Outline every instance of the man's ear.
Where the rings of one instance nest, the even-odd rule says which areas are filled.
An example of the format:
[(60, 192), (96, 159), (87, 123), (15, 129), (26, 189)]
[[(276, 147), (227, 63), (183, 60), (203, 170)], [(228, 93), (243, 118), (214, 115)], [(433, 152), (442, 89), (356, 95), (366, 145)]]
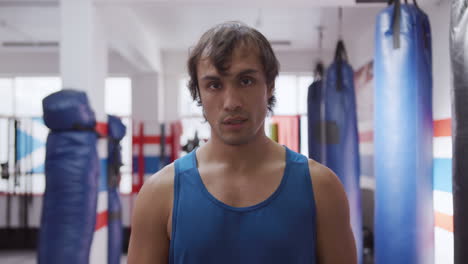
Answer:
[(267, 96), (268, 100), (273, 96), (273, 92), (275, 87), (275, 83), (274, 82), (268, 86), (267, 89)]
[(198, 98), (195, 99), (197, 103), (198, 106), (202, 106), (202, 98), (200, 90), (198, 86), (197, 84), (196, 90), (197, 88)]
[(206, 123), (208, 122), (205, 112), (205, 108), (204, 110), (203, 106), (201, 106), (202, 108), (202, 113), (204, 120), (203, 122)]

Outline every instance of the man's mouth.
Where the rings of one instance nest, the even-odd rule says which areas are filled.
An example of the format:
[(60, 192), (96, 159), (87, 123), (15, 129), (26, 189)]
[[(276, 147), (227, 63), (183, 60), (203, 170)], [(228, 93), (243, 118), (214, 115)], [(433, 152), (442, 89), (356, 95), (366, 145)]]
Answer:
[(222, 124), (230, 126), (237, 127), (241, 125), (247, 121), (249, 119), (242, 117), (235, 117), (231, 118), (227, 118), (223, 120)]
[(226, 121), (223, 123), (228, 124), (240, 124), (246, 121), (245, 119), (243, 120), (232, 120)]

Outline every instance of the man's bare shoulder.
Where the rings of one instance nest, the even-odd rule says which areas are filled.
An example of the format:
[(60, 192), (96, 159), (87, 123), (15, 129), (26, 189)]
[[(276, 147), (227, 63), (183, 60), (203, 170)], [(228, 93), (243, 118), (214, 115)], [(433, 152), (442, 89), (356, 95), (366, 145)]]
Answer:
[(310, 175), (312, 179), (313, 184), (324, 185), (333, 185), (337, 184), (341, 185), (341, 183), (338, 178), (332, 170), (316, 161), (309, 158), (308, 162)]
[(136, 203), (138, 207), (145, 208), (141, 213), (147, 216), (154, 215), (154, 217), (158, 217), (163, 216), (168, 217), (172, 205), (173, 197), (174, 175), (174, 165), (170, 164), (165, 167), (147, 179), (144, 184), (138, 195)]
[(132, 229), (129, 248), (128, 263), (167, 263), (168, 259), (169, 241), (167, 227), (170, 215), (172, 201), (174, 180), (174, 167), (172, 163), (147, 179), (144, 184), (138, 195), (133, 212), (132, 221)]
[[(309, 170), (312, 181), (314, 195), (316, 207), (317, 221), (317, 249), (318, 259), (320, 263), (357, 263), (356, 250), (354, 239), (350, 226), (349, 209), (346, 194), (343, 186), (340, 180), (332, 170), (313, 160), (309, 160)], [(340, 248), (342, 253), (336, 254), (336, 248)]]
[(159, 171), (148, 178), (145, 182), (142, 188), (141, 192), (150, 194), (157, 193), (159, 197), (159, 195), (169, 192), (172, 192), (174, 184), (174, 174), (175, 176), (174, 167), (174, 163), (171, 163)]
[(336, 207), (346, 211), (348, 206), (347, 201), (346, 195), (342, 184), (340, 180), (337, 176), (332, 170), (325, 166), (313, 160), (308, 161), (309, 166), (309, 170), (311, 179), (312, 179), (313, 189), (316, 201), (321, 204), (327, 206)]

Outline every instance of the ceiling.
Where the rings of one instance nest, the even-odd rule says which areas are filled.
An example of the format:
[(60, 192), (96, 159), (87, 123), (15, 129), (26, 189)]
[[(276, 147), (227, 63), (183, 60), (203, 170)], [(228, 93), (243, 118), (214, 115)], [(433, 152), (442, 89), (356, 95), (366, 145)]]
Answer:
[[(343, 30), (358, 30), (364, 21), (369, 21), (369, 16), (374, 17), (385, 4), (356, 4), (354, 0), (238, 0), (234, 1), (228, 0), (94, 0), (109, 32), (127, 26), (129, 22), (125, 17), (116, 16), (112, 18), (113, 12), (117, 8), (131, 14), (145, 34), (155, 39), (159, 50), (186, 50), (194, 44), (201, 34), (213, 25), (226, 21), (237, 20), (255, 27), (265, 34), (270, 41), (287, 41), (291, 45), (277, 45), (274, 49), (285, 50), (312, 50), (318, 48), (318, 26), (324, 26), (324, 36), (323, 45), (324, 49), (333, 46), (339, 33), (338, 7), (343, 5)], [(58, 42), (60, 38), (60, 24), (59, 1), (43, 0), (0, 0), (0, 42)], [(116, 47), (119, 42), (126, 38), (126, 34), (110, 34), (110, 47)], [(54, 47), (8, 48), (2, 47), (0, 52), (8, 52), (14, 50), (41, 50), (54, 49)], [(420, 5), (436, 2), (441, 0), (420, 0)], [(137, 41), (133, 38), (125, 40), (128, 44)]]
[[(354, 2), (347, 0), (324, 0), (308, 1), (304, 0), (270, 1), (277, 4), (260, 5), (265, 1), (247, 1), (253, 3), (257, 3), (257, 8), (250, 4), (241, 5), (246, 0), (239, 0), (233, 5), (231, 1), (219, 0), (194, 0), (190, 1), (172, 0), (97, 0), (100, 9), (104, 10), (104, 14), (115, 5), (135, 13), (141, 20), (150, 34), (157, 38), (161, 49), (187, 49), (208, 28), (219, 23), (232, 20), (241, 21), (257, 28), (272, 41), (289, 41), (291, 45), (278, 48), (291, 49), (307, 49), (314, 48), (317, 44), (317, 25), (326, 24), (325, 34), (337, 34), (337, 8), (331, 8), (330, 6), (341, 4), (348, 6)], [(60, 36), (59, 6), (57, 1), (25, 0), (8, 1), (0, 0), (0, 42), (43, 42), (58, 41)], [(344, 16), (346, 21), (347, 15), (349, 8), (345, 8)], [(111, 24), (110, 28), (120, 26)], [(106, 14), (102, 17), (106, 21)]]
[(135, 7), (135, 11), (141, 16), (145, 23), (153, 30), (155, 35), (160, 37), (160, 44), (162, 49), (184, 49), (194, 44), (204, 31), (216, 24), (228, 21), (241, 21), (260, 30), (271, 41), (290, 41), (292, 44), (286, 48), (293, 49), (301, 48), (304, 49), (311, 48), (312, 41), (316, 36), (316, 26), (320, 24), (322, 19), (321, 14), (321, 10), (316, 8), (288, 8), (287, 10), (278, 7), (260, 8), (230, 7), (228, 8), (220, 5), (206, 6), (184, 6), (180, 7), (176, 6), (164, 5), (166, 6), (151, 6), (143, 8)]
[(17, 6), (1, 7), (0, 3), (0, 42), (9, 41), (57, 41), (59, 38), (60, 26), (59, 15), (59, 11), (57, 6), (38, 7), (34, 6), (33, 7), (27, 6)]

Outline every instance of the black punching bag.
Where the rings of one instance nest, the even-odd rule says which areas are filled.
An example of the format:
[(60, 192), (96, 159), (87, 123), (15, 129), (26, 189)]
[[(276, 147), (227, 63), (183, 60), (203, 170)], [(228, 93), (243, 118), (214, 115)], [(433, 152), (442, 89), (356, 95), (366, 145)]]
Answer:
[(452, 124), (453, 156), (453, 195), (454, 217), (454, 263), (457, 264), (467, 263), (468, 259), (468, 161), (468, 61), (468, 0), (452, 0), (451, 9), (450, 47), (453, 77), (452, 108), (453, 113)]

